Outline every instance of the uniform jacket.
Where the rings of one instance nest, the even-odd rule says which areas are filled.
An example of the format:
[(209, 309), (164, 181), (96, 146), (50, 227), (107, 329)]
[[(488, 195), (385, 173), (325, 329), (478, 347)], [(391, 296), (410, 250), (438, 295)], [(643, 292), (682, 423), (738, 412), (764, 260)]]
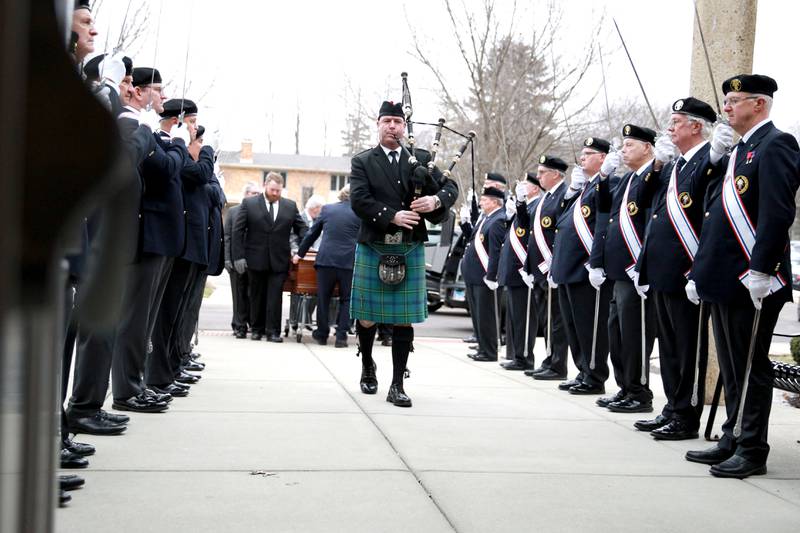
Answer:
[(621, 232), (619, 216), (619, 211), (628, 182), (633, 180), (629, 191), (627, 208), (640, 241), (644, 239), (646, 226), (648, 219), (648, 199), (644, 194), (644, 184), (661, 178), (653, 172), (652, 161), (639, 175), (634, 172), (630, 172), (623, 176), (613, 191), (610, 180), (601, 180), (599, 184), (598, 197), (598, 204), (602, 210), (610, 208), (609, 219), (606, 231), (601, 235), (595, 235), (590, 262), (590, 266), (594, 268), (604, 268), (608, 278), (612, 280), (631, 280), (626, 271), (629, 266), (634, 266), (638, 257), (632, 258)]
[(512, 247), (510, 240), (511, 239), (510, 232), (513, 231), (518, 236), (523, 248), (527, 249), (528, 242), (530, 222), (534, 214), (537, 202), (543, 195), (528, 204), (524, 202), (517, 204), (517, 213), (512, 220), (504, 241), (500, 255), (500, 260), (498, 268), (498, 280), (501, 286), (520, 287), (525, 285), (519, 273), (519, 269), (523, 268), (524, 264), (522, 263)]
[(293, 230), (300, 238), (304, 237), (308, 228), (300, 215), (296, 203), (290, 199), (280, 198), (277, 217), (274, 223), (270, 220), (264, 194), (243, 199), (238, 212), (232, 235), (232, 255), (234, 260), (246, 258), (248, 269), (275, 272), (287, 272), (290, 264), (290, 234)]
[(474, 245), (474, 232), (468, 240), (461, 266), (462, 276), (466, 284), (475, 285), (483, 284), (483, 277), (493, 281), (497, 279), (497, 273), (501, 248), (506, 235), (505, 211), (501, 206), (483, 221), (475, 230), (479, 231), (481, 239), (489, 257), (488, 270), (484, 270)]
[[(665, 165), (661, 171), (659, 180), (652, 180), (646, 188), (649, 194), (654, 194), (650, 218), (647, 228), (642, 250), (636, 267), (640, 274), (640, 284), (649, 284), (652, 289), (667, 292), (676, 292), (683, 291), (687, 280), (686, 276), (691, 268), (692, 262), (680, 240), (667, 211), (667, 190), (672, 170), (678, 160)], [(676, 178), (676, 188), (683, 211), (687, 216), (696, 233), (700, 236), (703, 220), (703, 201), (711, 176), (707, 171), (710, 145), (706, 144), (686, 162)]]
[[(413, 197), (414, 187), (411, 167), (408, 161), (408, 156), (402, 149), (399, 162), (400, 179), (393, 177), (388, 157), (380, 145), (355, 155), (351, 161), (351, 202), (353, 211), (361, 218), (362, 223), (359, 235), (359, 242), (384, 242), (384, 235), (396, 233), (401, 228), (391, 223), (397, 211), (408, 210)], [(422, 215), (423, 219), (435, 223), (443, 221), (447, 216), (450, 208), (458, 197), (458, 187), (452, 179), (444, 179), (440, 171), (436, 167), (433, 178), (426, 177), (421, 195), (437, 195), (441, 201), (441, 206), (438, 210)], [(423, 220), (411, 231), (404, 231), (404, 242), (423, 242), (427, 240), (427, 230)], [(426, 151), (418, 149), (415, 154), (423, 168), (430, 159), (430, 154)]]
[(787, 302), (792, 300), (789, 237), (789, 229), (795, 218), (795, 196), (798, 186), (798, 144), (793, 136), (779, 130), (769, 121), (752, 134), (747, 143), (738, 147), (734, 170), (735, 181), (739, 195), (756, 229), (755, 240), (751, 260), (747, 260), (722, 207), (722, 187), (729, 156), (725, 156), (718, 164), (707, 169), (718, 177), (708, 189), (703, 225), (698, 252), (690, 276), (695, 282), (701, 300), (725, 304), (749, 302), (749, 293), (738, 277), (749, 269), (772, 275), (779, 274), (787, 285), (772, 297)]
[[(556, 190), (544, 195), (540, 201), (543, 202), (539, 222), (546, 242), (552, 252), (556, 233), (556, 224), (564, 208), (563, 201), (567, 188), (566, 182), (562, 181), (558, 186)], [(537, 281), (547, 280), (547, 275), (542, 273), (538, 266), (543, 260), (542, 255), (536, 243), (533, 225), (536, 223), (533, 215), (531, 218), (531, 226), (529, 234), (528, 251), (526, 266), (526, 270), (529, 274), (533, 274)]]
[(361, 220), (354, 212), (349, 201), (343, 201), (323, 206), (320, 214), (303, 239), (297, 252), (302, 258), (322, 234), (315, 262), (315, 267), (321, 266), (352, 270), (354, 266), (355, 249), (361, 224)]
[(227, 201), (223, 190), (216, 176), (212, 173), (211, 181), (205, 186), (209, 214), (208, 237), (208, 255), (209, 261), (207, 271), (208, 275), (216, 276), (220, 274), (224, 267), (225, 254), (224, 247), (223, 224), (222, 211)]
[(209, 262), (208, 251), (209, 247), (208, 234), (210, 212), (208, 195), (206, 188), (214, 176), (214, 158), (213, 149), (205, 145), (200, 151), (198, 162), (189, 158), (181, 172), (181, 177), (184, 206), (184, 215), (186, 226), (186, 243), (182, 258), (193, 263), (203, 266), (207, 266)]

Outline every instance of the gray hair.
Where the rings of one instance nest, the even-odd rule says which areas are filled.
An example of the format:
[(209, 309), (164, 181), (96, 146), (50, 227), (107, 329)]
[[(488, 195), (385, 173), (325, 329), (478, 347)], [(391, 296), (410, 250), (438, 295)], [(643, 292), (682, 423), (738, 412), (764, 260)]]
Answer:
[(696, 123), (701, 125), (701, 134), (704, 139), (708, 139), (711, 135), (713, 128), (711, 123), (701, 118), (687, 115), (687, 119), (689, 123)]
[(242, 191), (243, 196), (246, 196), (248, 193), (253, 192), (260, 192), (259, 187), (256, 183), (252, 181), (249, 181), (245, 183), (245, 184)]
[(325, 205), (326, 201), (321, 195), (313, 194), (307, 201), (305, 205), (305, 209), (311, 209)]
[(339, 190), (337, 194), (338, 200), (342, 202), (347, 201), (350, 199), (350, 185), (348, 184), (343, 187), (343, 188)]

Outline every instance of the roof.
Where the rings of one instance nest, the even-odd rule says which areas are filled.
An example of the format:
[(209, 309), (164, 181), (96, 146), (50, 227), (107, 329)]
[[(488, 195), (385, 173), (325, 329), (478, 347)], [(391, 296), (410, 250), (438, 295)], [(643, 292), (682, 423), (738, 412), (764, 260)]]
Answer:
[(240, 161), (240, 151), (220, 151), (218, 158), (219, 166), (232, 165), (239, 165), (261, 167), (272, 170), (296, 170), (330, 172), (345, 174), (349, 174), (351, 169), (351, 158), (347, 157), (321, 156), (289, 154), (258, 153), (254, 152), (252, 163)]

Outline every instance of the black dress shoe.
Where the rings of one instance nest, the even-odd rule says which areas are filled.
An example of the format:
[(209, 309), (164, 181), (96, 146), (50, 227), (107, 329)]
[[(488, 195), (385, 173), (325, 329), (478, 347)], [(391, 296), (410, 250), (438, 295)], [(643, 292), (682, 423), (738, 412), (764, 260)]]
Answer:
[(173, 398), (170, 394), (157, 392), (151, 388), (145, 388), (143, 392), (144, 397), (154, 402), (159, 403), (163, 403), (167, 404), (171, 402)]
[(258, 341), (262, 340), (263, 334), (257, 333), (251, 333), (251, 340)]
[(378, 384), (376, 374), (377, 365), (373, 362), (373, 365), (369, 368), (362, 366), (362, 371), (360, 381), (360, 387), (363, 394), (376, 394), (378, 388)]
[(546, 367), (544, 367), (540, 366), (530, 371), (525, 371), (525, 375), (531, 377), (538, 374), (545, 372), (545, 371), (550, 370)]
[(168, 405), (164, 402), (158, 402), (146, 397), (143, 393), (138, 396), (132, 397), (127, 399), (121, 400), (114, 399), (113, 404), (114, 409), (125, 411), (128, 411), (144, 413), (159, 413), (168, 409)]
[(100, 415), (104, 418), (110, 421), (115, 424), (126, 424), (130, 421), (130, 417), (126, 415), (118, 414), (114, 413), (110, 413), (100, 408)]
[(316, 343), (323, 346), (327, 345), (327, 337), (324, 338), (315, 336), (316, 335), (312, 335), (312, 337)]
[(478, 339), (473, 335), (467, 337), (462, 339), (463, 342), (468, 343), (477, 343), (478, 341)]
[(96, 435), (117, 435), (125, 431), (126, 426), (122, 424), (115, 424), (98, 412), (92, 415), (83, 417), (68, 417), (68, 423), (69, 427), (72, 432)]
[(533, 366), (517, 359), (515, 359), (505, 363), (501, 363), (501, 365), (505, 370), (514, 371), (518, 371), (531, 370)]
[(392, 403), (396, 406), (401, 407), (411, 407), (412, 405), (411, 399), (406, 395), (403, 389), (402, 385), (393, 383), (390, 387), (386, 400), (388, 402)]
[(563, 382), (558, 385), (558, 389), (563, 391), (567, 391), (571, 388), (582, 383), (580, 381), (576, 379), (571, 379), (573, 380), (568, 380)]
[(178, 381), (173, 381), (172, 384), (174, 387), (185, 390), (187, 391), (191, 389), (191, 385), (177, 382)]
[(175, 377), (175, 381), (181, 383), (190, 384), (196, 384), (201, 378), (201, 376), (193, 374), (188, 373), (182, 370), (179, 375)]
[(710, 467), (710, 473), (715, 477), (743, 479), (753, 475), (765, 475), (767, 472), (766, 463), (755, 462), (738, 455), (734, 455), (724, 461)]
[(77, 489), (85, 484), (85, 480), (81, 477), (73, 474), (66, 475), (58, 475), (59, 482), (59, 486), (60, 490), (64, 491), (68, 491)]
[(191, 359), (196, 360), (202, 357), (202, 354), (198, 352), (192, 352), (188, 355)]
[(697, 428), (692, 427), (685, 421), (678, 419), (673, 419), (667, 424), (650, 432), (650, 435), (654, 437), (657, 440), (685, 440), (698, 438), (698, 433)]
[(177, 386), (173, 383), (171, 383), (163, 387), (156, 387), (154, 386), (150, 387), (156, 394), (167, 395), (171, 397), (186, 397), (189, 393), (189, 389)]
[(267, 337), (267, 342), (281, 343), (283, 342), (283, 338), (278, 334), (272, 334)]
[(606, 408), (611, 403), (618, 402), (624, 399), (625, 395), (624, 391), (620, 390), (615, 395), (598, 398), (596, 401), (596, 405)]
[(473, 350), (479, 350), (479, 345), (476, 344), (472, 344), (468, 346), (468, 349)]
[(62, 448), (60, 452), (60, 468), (65, 469), (76, 469), (88, 467), (89, 463), (86, 458), (76, 454), (65, 448)]
[(693, 451), (687, 451), (685, 455), (685, 460), (692, 462), (711, 465), (715, 465), (723, 462), (732, 457), (734, 452), (722, 449), (717, 446), (714, 446), (705, 450)]
[(538, 380), (564, 380), (566, 377), (566, 375), (559, 374), (551, 369), (548, 369), (540, 373), (535, 373), (532, 375), (533, 379)]
[(652, 412), (653, 410), (652, 401), (647, 401), (631, 398), (626, 398), (618, 402), (612, 402), (607, 407), (611, 412), (626, 413), (631, 413)]
[(234, 336), (235, 336), (236, 339), (244, 339), (248, 336), (247, 335), (245, 331), (237, 331)]
[(585, 383), (580, 383), (572, 387), (567, 391), (571, 394), (578, 395), (588, 395), (603, 394), (605, 393), (605, 389), (603, 385), (595, 386), (590, 385)]
[(654, 419), (650, 420), (639, 420), (633, 423), (636, 430), (650, 432), (658, 429), (665, 426), (669, 423), (671, 419), (663, 416), (662, 414), (658, 414)]
[(348, 341), (345, 337), (345, 339), (336, 339), (335, 342), (335, 348), (347, 348), (348, 346)]
[(185, 371), (203, 371), (205, 368), (205, 364), (200, 362), (195, 361), (190, 358), (182, 367)]
[(82, 456), (90, 456), (94, 454), (96, 450), (94, 446), (90, 444), (81, 443), (73, 441), (72, 439), (67, 438), (62, 440), (62, 448), (68, 450), (77, 455)]
[(59, 507), (65, 507), (67, 503), (71, 502), (72, 496), (68, 494), (62, 489), (60, 489), (59, 492)]
[(495, 355), (494, 357), (484, 353), (480, 353), (475, 355), (472, 359), (477, 362), (494, 362), (498, 361), (498, 359)]
[(387, 337), (381, 340), (381, 345), (384, 346), (388, 346), (388, 347), (392, 346), (392, 339), (391, 337)]

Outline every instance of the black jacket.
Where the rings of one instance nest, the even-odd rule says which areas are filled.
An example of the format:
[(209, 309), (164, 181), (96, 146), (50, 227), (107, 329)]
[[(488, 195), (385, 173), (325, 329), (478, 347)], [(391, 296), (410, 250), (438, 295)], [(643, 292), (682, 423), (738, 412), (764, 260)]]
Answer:
[(356, 243), (361, 224), (361, 220), (354, 212), (349, 201), (345, 201), (323, 206), (319, 216), (306, 234), (299, 246), (298, 255), (304, 257), (308, 250), (322, 233), (322, 237), (315, 261), (315, 266), (332, 267), (343, 269), (353, 269)]
[[(469, 236), (461, 266), (461, 272), (465, 283), (471, 285), (482, 285), (484, 276), (491, 281), (496, 281), (501, 249), (506, 234), (505, 211), (501, 206), (483, 221)], [(479, 258), (474, 242), (475, 231), (479, 231), (479, 238), (488, 254), (488, 262), (486, 270)]]
[(277, 217), (273, 224), (270, 220), (264, 194), (243, 199), (238, 212), (232, 234), (232, 246), (231, 251), (234, 261), (242, 258), (246, 259), (248, 269), (275, 272), (287, 272), (290, 264), (290, 245), (289, 238), (292, 230), (302, 239), (308, 229), (299, 212), (295, 202), (285, 198), (280, 198)]
[[(557, 221), (564, 209), (563, 200), (568, 186), (563, 180), (556, 190), (543, 195), (536, 203), (538, 208), (538, 204), (543, 202), (538, 223), (541, 227), (544, 238), (552, 253), (555, 238)], [(538, 265), (543, 262), (544, 258), (537, 245), (534, 229), (536, 223), (535, 216), (531, 216), (531, 227), (529, 233), (528, 252), (525, 270), (538, 281), (546, 280), (548, 275), (542, 272)]]

